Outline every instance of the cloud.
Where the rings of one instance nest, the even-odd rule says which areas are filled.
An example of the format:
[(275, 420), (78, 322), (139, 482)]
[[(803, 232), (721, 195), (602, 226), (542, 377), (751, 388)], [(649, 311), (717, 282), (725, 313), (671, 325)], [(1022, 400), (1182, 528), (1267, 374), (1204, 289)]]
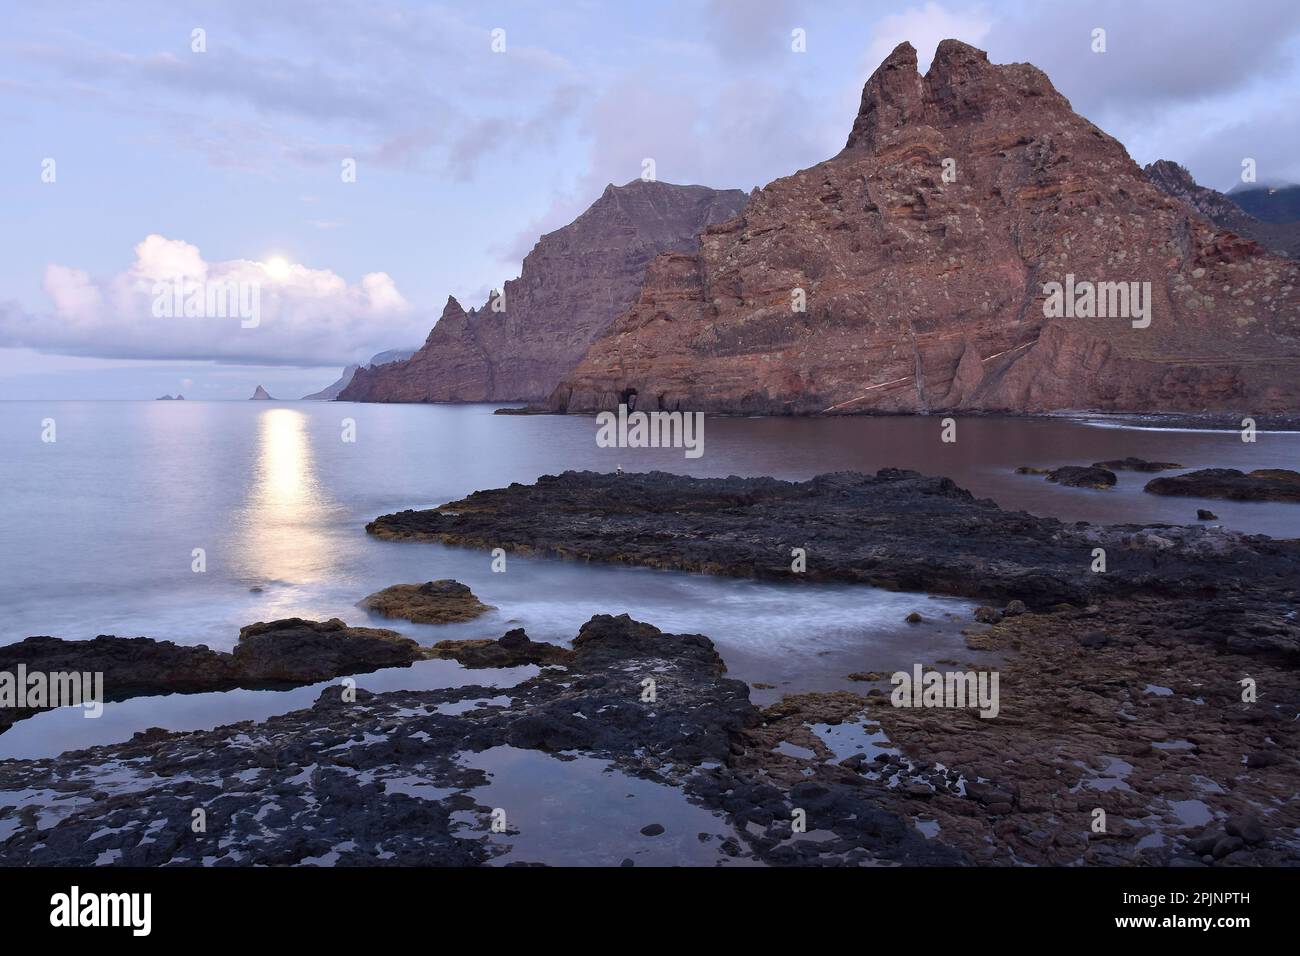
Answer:
[[(282, 160), (305, 166), (336, 165), (341, 157), (354, 157), (379, 166), (434, 173), (449, 171), (460, 181), (477, 176), (480, 161), (517, 136), (533, 147), (554, 142), (562, 112), (579, 91), (578, 72), (564, 56), (531, 42), (525, 30), (512, 31), (506, 54), (491, 53), (489, 29), (436, 5), (408, 7), (369, 0), (342, 0), (320, 7), (288, 0), (272, 5), (234, 1), (219, 11), (203, 11), (208, 47), (202, 54), (190, 51), (188, 31), (173, 48), (135, 52), (91, 42), (26, 42), (13, 48), (26, 73), (38, 76), (32, 94), (153, 121), (172, 142), (194, 150), (219, 168), (272, 170)], [(472, 138), (484, 126), (506, 134)], [(539, 117), (536, 99), (552, 96)]]
[[(386, 272), (369, 273), (353, 284), (333, 272), (271, 257), (265, 262), (244, 259), (208, 262), (191, 243), (152, 234), (135, 247), (135, 260), (127, 270), (100, 280), (81, 270), (51, 262), (45, 269), (44, 288), (52, 307), (48, 314), (32, 315), (10, 306), (0, 311), (0, 347), (23, 347), (60, 354), (124, 359), (203, 360), (242, 364), (341, 365), (364, 359), (396, 342), (420, 341), (427, 332), (428, 318), (414, 312)], [(173, 314), (178, 302), (202, 302), (201, 314)]]
[(882, 17), (872, 31), (872, 40), (864, 55), (862, 66), (864, 76), (869, 76), (901, 42), (908, 41), (917, 49), (919, 72), (926, 72), (939, 42), (944, 39), (959, 39), (971, 45), (979, 46), (992, 28), (992, 19), (979, 8), (963, 11), (950, 10), (933, 1), (923, 5)]
[(729, 61), (758, 60), (788, 53), (792, 29), (807, 25), (799, 23), (795, 4), (789, 0), (710, 0), (707, 11), (708, 16), (706, 36), (720, 56)]

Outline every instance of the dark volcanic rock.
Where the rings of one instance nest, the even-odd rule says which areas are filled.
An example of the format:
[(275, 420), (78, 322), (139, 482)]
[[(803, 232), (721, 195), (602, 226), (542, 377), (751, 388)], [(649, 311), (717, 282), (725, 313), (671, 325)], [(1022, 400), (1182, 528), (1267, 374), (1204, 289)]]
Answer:
[(1244, 473), (1235, 469), (1203, 469), (1182, 475), (1157, 478), (1145, 484), (1144, 491), (1160, 495), (1223, 498), (1228, 500), (1300, 502), (1300, 473), (1283, 469), (1262, 469)]
[(314, 683), (345, 674), (362, 673), (387, 667), (405, 666), (422, 657), (418, 643), (391, 630), (348, 626), (338, 619), (321, 622), (292, 618), (243, 626), (233, 654), (235, 665), (246, 682)]
[(1155, 472), (1185, 467), (1177, 463), (1150, 461), (1130, 456), (1123, 459), (1118, 459), (1093, 463), (1092, 467), (1114, 471), (1120, 470), (1146, 472)]
[[(867, 81), (846, 149), (826, 161), (776, 180), (754, 194), (739, 219), (707, 228), (697, 253), (661, 255), (650, 264), (639, 297), (595, 343), (547, 403), (558, 412), (610, 410), (635, 394), (638, 408), (755, 414), (1063, 410), (1203, 412), (1242, 409), (1292, 413), (1300, 403), (1300, 265), (1220, 227), (1156, 187), (1119, 142), (1076, 113), (1041, 71), (1026, 63), (992, 65), (983, 51), (945, 39), (922, 77), (912, 45), (900, 44)], [(1135, 328), (1131, 311), (1115, 305), (1105, 318), (1047, 317), (1045, 284), (1068, 282), (1150, 284), (1150, 325)]]
[(1115, 474), (1106, 468), (1093, 465), (1089, 467), (1083, 466), (1064, 466), (1051, 470), (1047, 474), (1047, 480), (1067, 486), (1103, 489), (1113, 487), (1117, 480)]
[(451, 623), (471, 620), (493, 609), (479, 600), (467, 586), (450, 578), (421, 584), (403, 584), (391, 586), (368, 596), (357, 605), (385, 617), (406, 619), (416, 623), (435, 624)]
[(747, 202), (744, 192), (637, 180), (621, 187), (609, 186), (598, 200), (571, 224), (543, 236), (524, 260), (519, 278), (506, 282), (498, 309), (492, 300), (467, 314), (453, 297), (424, 344), (409, 360), (357, 371), (338, 397), (350, 401), (401, 402), (542, 400), (578, 363), (590, 343), (635, 299), (649, 261), (665, 251), (694, 252), (702, 228), (734, 217)]
[(511, 667), (530, 664), (549, 665), (556, 664), (567, 665), (573, 657), (573, 651), (548, 643), (531, 641), (522, 628), (515, 628), (496, 640), (447, 640), (436, 643), (429, 652), (429, 656), (456, 660), (468, 668)]
[[(207, 692), (242, 687), (255, 688), (309, 683), (411, 663), (424, 657), (417, 643), (389, 630), (349, 627), (336, 619), (320, 623), (295, 618), (245, 626), (233, 654), (212, 651), (204, 645), (190, 646), (141, 637), (129, 638), (102, 635), (88, 641), (67, 641), (48, 636), (38, 636), (0, 647), (0, 671), (13, 673), (20, 663), (30, 672), (102, 672), (104, 699), (111, 701), (158, 694)], [(39, 710), (4, 708), (0, 710), (0, 731)]]
[[(509, 833), (489, 838), (492, 806), (481, 803), (475, 790), (488, 782), (483, 771), (465, 766), (476, 753), (503, 746), (541, 750), (566, 760), (573, 749), (654, 783), (684, 787), (695, 801), (719, 814), (718, 853), (785, 861), (793, 833), (753, 835), (744, 825), (751, 820), (790, 819), (794, 805), (806, 809), (809, 829), (833, 830), (838, 836), (810, 852), (800, 846), (790, 862), (960, 862), (958, 852), (931, 845), (895, 814), (878, 806), (864, 782), (844, 775), (792, 794), (765, 782), (761, 761), (731, 766), (759, 717), (743, 683), (723, 677), (723, 666), (707, 637), (665, 634), (628, 618), (601, 615), (584, 626), (567, 668), (549, 668), (510, 689), (508, 706), (469, 707), (448, 714), (442, 706), (494, 695), (481, 686), (379, 694), (358, 690), (350, 703), (336, 686), (325, 689), (313, 707), (266, 720), (189, 733), (151, 731), (123, 744), (64, 754), (52, 759), (0, 763), (0, 865), (331, 865), (476, 865), (509, 850)], [(30, 805), (33, 791), (47, 796), (38, 813), (20, 812), (16, 794)], [(656, 700), (642, 700), (646, 676), (656, 681)], [(194, 809), (205, 811), (206, 831), (193, 831)]]
[[(419, 540), (771, 580), (857, 582), (894, 589), (963, 595), (1042, 608), (1061, 602), (1084, 604), (1104, 595), (1146, 593), (1204, 595), (1244, 589), (1275, 594), (1264, 602), (1270, 606), (1300, 583), (1300, 543), (1204, 527), (1065, 524), (1055, 519), (999, 509), (992, 501), (977, 499), (948, 479), (885, 468), (873, 476), (851, 473), (826, 474), (802, 483), (762, 478), (702, 479), (656, 472), (618, 475), (576, 472), (538, 478), (537, 483), (479, 492), (431, 511), (406, 511), (377, 518), (366, 529), (381, 538)], [(808, 547), (807, 571), (792, 573), (790, 553), (793, 547)], [(1107, 573), (1092, 573), (1093, 549), (1107, 550)]]
[(1197, 509), (1197, 520), (1218, 520), (1218, 516), (1210, 510), (1204, 509)]

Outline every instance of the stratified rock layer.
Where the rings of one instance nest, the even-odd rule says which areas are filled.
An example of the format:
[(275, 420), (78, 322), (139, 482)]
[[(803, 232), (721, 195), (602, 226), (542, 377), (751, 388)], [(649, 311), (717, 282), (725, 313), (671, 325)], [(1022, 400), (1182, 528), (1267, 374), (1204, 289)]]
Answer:
[[(744, 413), (1110, 410), (1114, 411), (1293, 410), (1300, 406), (1300, 267), (1208, 222), (1186, 204), (1157, 190), (1120, 143), (1075, 113), (1042, 72), (1028, 64), (991, 65), (982, 51), (949, 39), (940, 44), (928, 74), (918, 75), (913, 47), (900, 45), (868, 80), (846, 149), (826, 162), (773, 182), (752, 196), (742, 216), (706, 230), (697, 254), (665, 254), (652, 262), (637, 302), (615, 322), (547, 403), (556, 411), (591, 412), (634, 400), (638, 407)], [(1136, 329), (1133, 315), (1103, 318), (1045, 317), (1045, 283), (1066, 283), (1068, 274), (1080, 282), (1150, 282), (1151, 325)]]
[(542, 400), (573, 370), (591, 342), (635, 299), (649, 261), (664, 251), (694, 252), (701, 228), (734, 217), (747, 201), (744, 192), (636, 180), (622, 187), (609, 186), (596, 202), (571, 224), (543, 236), (524, 260), (520, 277), (505, 283), (503, 297), (467, 313), (453, 297), (424, 344), (409, 360), (358, 370), (339, 396), (344, 401), (401, 402)]

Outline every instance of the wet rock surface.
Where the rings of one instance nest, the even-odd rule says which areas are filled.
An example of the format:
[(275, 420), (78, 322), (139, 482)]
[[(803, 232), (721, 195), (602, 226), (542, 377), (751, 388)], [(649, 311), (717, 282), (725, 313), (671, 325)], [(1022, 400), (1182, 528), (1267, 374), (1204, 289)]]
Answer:
[(531, 641), (523, 629), (517, 628), (508, 632), (498, 640), (484, 639), (448, 640), (438, 642), (426, 653), (431, 657), (456, 660), (467, 668), (501, 667), (512, 667), (530, 664), (546, 665), (571, 663), (573, 651), (548, 643)]
[[(498, 689), (471, 685), (442, 690), (375, 694), (359, 689), (349, 702), (342, 686), (326, 688), (313, 707), (266, 720), (189, 733), (144, 731), (127, 743), (62, 754), (59, 758), (0, 762), (0, 864), (241, 865), (475, 865), (508, 851), (512, 833), (489, 836), (493, 807), (479, 803), (474, 790), (488, 783), (484, 771), (468, 765), (474, 755), (502, 746), (544, 752), (564, 761), (578, 753), (606, 760), (619, 772), (684, 790), (694, 802), (718, 814), (717, 861), (753, 857), (755, 862), (956, 862), (960, 854), (931, 846), (903, 820), (873, 804), (871, 789), (843, 774), (801, 781), (798, 794), (768, 783), (762, 759), (746, 763), (747, 732), (762, 720), (743, 683), (725, 677), (723, 662), (703, 635), (669, 635), (628, 618), (599, 615), (583, 626), (566, 667), (550, 667), (511, 689), (504, 705)], [(780, 833), (775, 821), (791, 821), (795, 798), (806, 805), (809, 826), (834, 832), (831, 840), (811, 845)], [(640, 825), (661, 834), (664, 822), (649, 816)], [(206, 824), (202, 833), (192, 827), (198, 809)]]
[(358, 606), (385, 617), (406, 619), (415, 623), (436, 624), (461, 622), (471, 620), (494, 609), (479, 600), (467, 586), (450, 578), (419, 584), (404, 584), (394, 585), (372, 594), (363, 599)]
[[(976, 864), (1209, 865), (1300, 865), (1300, 803), (1294, 790), (1300, 751), (1300, 658), (1292, 618), (1234, 607), (1232, 603), (1139, 599), (1009, 617), (970, 639), (971, 648), (1001, 652), (999, 716), (983, 720), (972, 710), (891, 707), (887, 693), (869, 698), (867, 711), (902, 754), (882, 763), (904, 774), (900, 779), (945, 780), (951, 785), (928, 796), (905, 786), (890, 792), (900, 799), (884, 804), (902, 815), (937, 822), (940, 839), (962, 848)], [(1246, 676), (1263, 689), (1253, 703), (1243, 699)], [(1092, 829), (1097, 808), (1105, 812), (1105, 833)], [(1256, 639), (1271, 630), (1276, 641)]]
[(1260, 469), (1245, 473), (1235, 469), (1214, 468), (1198, 470), (1181, 475), (1157, 478), (1145, 484), (1144, 491), (1160, 495), (1219, 498), (1240, 501), (1265, 501), (1300, 502), (1300, 473), (1284, 469)]
[[(893, 589), (966, 596), (1042, 609), (1061, 602), (1086, 604), (1101, 597), (1155, 593), (1170, 595), (1250, 594), (1270, 608), (1294, 592), (1300, 577), (1300, 544), (1211, 527), (1066, 524), (1055, 519), (1002, 510), (990, 500), (977, 499), (949, 479), (884, 468), (874, 476), (838, 472), (795, 483), (766, 478), (701, 479), (656, 472), (623, 475), (571, 472), (475, 494), (437, 509), (384, 515), (367, 525), (368, 532), (387, 539), (415, 540), (770, 580), (855, 582)], [(791, 571), (791, 549), (807, 548), (806, 572)], [(1105, 550), (1106, 573), (1092, 572), (1097, 548)]]
[[(196, 693), (244, 687), (277, 687), (318, 682), (340, 676), (411, 664), (424, 656), (416, 642), (389, 630), (349, 627), (336, 618), (324, 623), (294, 618), (244, 626), (233, 653), (216, 652), (203, 645), (189, 646), (142, 637), (130, 638), (103, 635), (87, 641), (66, 641), (52, 636), (38, 636), (0, 647), (0, 671), (15, 673), (21, 664), (28, 673), (102, 672), (104, 698), (109, 701), (166, 693)], [(19, 719), (37, 714), (41, 708), (0, 708), (0, 733)]]

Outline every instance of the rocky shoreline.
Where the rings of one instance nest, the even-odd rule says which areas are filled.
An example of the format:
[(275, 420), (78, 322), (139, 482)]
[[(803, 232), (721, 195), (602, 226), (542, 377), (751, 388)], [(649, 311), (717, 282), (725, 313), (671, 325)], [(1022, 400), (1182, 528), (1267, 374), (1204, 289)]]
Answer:
[[(294, 620), (245, 628), (249, 648), (279, 634), (298, 670), (262, 663), (256, 673), (302, 676), (346, 663), (318, 652), (341, 627), (399, 657), (451, 659), (466, 669), (462, 684), (444, 689), (373, 694), (344, 684), (327, 687), (310, 709), (193, 733), (147, 730), (128, 741), (43, 759), (0, 761), (0, 865), (468, 865), (554, 862), (537, 844), (527, 799), (492, 783), (513, 764), (538, 760), (559, 775), (600, 768), (605, 785), (639, 793), (633, 826), (595, 814), (581, 824), (609, 865), (635, 865), (655, 842), (677, 839), (692, 825), (690, 860), (718, 865), (1300, 865), (1300, 805), (1294, 786), (1300, 749), (1300, 624), (1294, 609), (1300, 582), (1300, 543), (1203, 527), (1072, 524), (1001, 509), (943, 479), (886, 468), (876, 475), (832, 474), (805, 481), (572, 472), (475, 494), (437, 509), (383, 516), (367, 527), (377, 536), (774, 580), (853, 582), (987, 600), (963, 634), (974, 662), (917, 659), (917, 667), (998, 671), (1001, 697), (993, 720), (970, 708), (897, 707), (888, 673), (847, 674), (862, 691), (800, 692), (760, 709), (703, 634), (667, 634), (625, 615), (592, 617), (567, 647), (533, 641), (519, 628), (497, 639), (446, 640), (426, 648), (387, 632)], [(213, 651), (167, 645), (179, 672), (218, 673)], [(473, 597), (441, 581), (438, 596)], [(576, 814), (582, 799), (560, 782)]]
[[(200, 693), (241, 688), (255, 689), (292, 687), (316, 683), (344, 675), (366, 673), (383, 668), (406, 666), (425, 656), (416, 642), (390, 630), (348, 626), (338, 619), (321, 622), (293, 618), (244, 626), (233, 653), (213, 651), (204, 645), (189, 646), (142, 637), (130, 638), (102, 635), (87, 641), (66, 641), (52, 636), (35, 636), (0, 648), (0, 672), (13, 673), (21, 666), (29, 673), (102, 673), (104, 701), (119, 701), (137, 697), (176, 693)], [(43, 707), (0, 707), (0, 734), (16, 722), (49, 708)]]
[[(478, 492), (435, 509), (387, 514), (367, 524), (367, 532), (389, 540), (411, 540), (775, 581), (833, 581), (1002, 602), (1018, 600), (1035, 609), (1128, 596), (1206, 597), (1228, 592), (1267, 608), (1279, 608), (1300, 584), (1300, 544), (1214, 527), (1068, 524), (1052, 518), (1001, 509), (990, 500), (976, 498), (949, 479), (884, 468), (874, 476), (836, 472), (797, 483), (768, 478), (699, 479), (658, 472), (618, 475), (579, 471), (540, 477), (536, 483)], [(793, 550), (804, 549), (806, 568), (797, 571)], [(1094, 571), (1098, 548), (1105, 552), (1105, 572)]]

